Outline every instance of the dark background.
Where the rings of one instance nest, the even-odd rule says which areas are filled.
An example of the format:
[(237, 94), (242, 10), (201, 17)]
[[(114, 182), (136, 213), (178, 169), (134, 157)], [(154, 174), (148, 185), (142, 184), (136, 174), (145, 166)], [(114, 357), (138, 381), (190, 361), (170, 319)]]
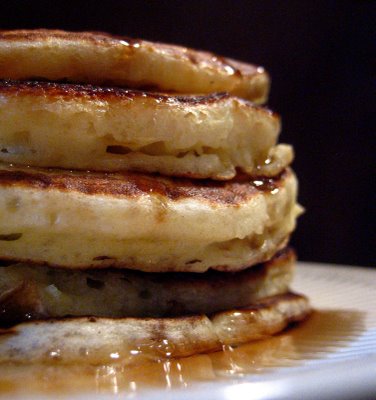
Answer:
[(98, 30), (152, 40), (182, 44), (196, 48), (211, 50), (220, 54), (263, 65), (272, 74), (273, 82), (269, 106), (283, 116), (283, 129), (281, 141), (294, 144), (296, 152), (294, 167), (300, 179), (300, 202), (306, 207), (306, 214), (300, 218), (298, 229), (293, 238), (293, 244), (298, 250), (301, 259), (337, 263), (374, 266), (376, 241), (374, 212), (375, 196), (375, 118), (375, 51), (376, 1), (296, 1), (278, 0), (174, 1), (104, 1), (99, 4), (93, 1), (0, 1), (0, 29), (27, 28), (59, 28), (69, 30)]

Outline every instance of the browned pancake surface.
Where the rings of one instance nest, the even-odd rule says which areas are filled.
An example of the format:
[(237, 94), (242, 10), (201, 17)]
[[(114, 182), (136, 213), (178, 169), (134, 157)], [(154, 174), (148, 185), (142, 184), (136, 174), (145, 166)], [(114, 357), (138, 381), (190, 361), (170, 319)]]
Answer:
[(158, 175), (151, 175), (132, 173), (110, 173), (80, 172), (32, 168), (34, 169), (8, 167), (0, 170), (0, 185), (43, 190), (75, 191), (90, 195), (105, 195), (121, 197), (137, 197), (143, 195), (160, 195), (167, 199), (176, 200), (187, 198), (195, 198), (215, 203), (233, 205), (239, 205), (261, 192), (269, 193), (278, 189), (291, 174), (291, 170), (288, 169), (278, 176), (273, 178), (263, 178), (251, 179), (245, 175), (238, 175), (234, 180), (225, 182), (206, 180), (197, 181), (179, 178), (169, 178)]
[(95, 32), (72, 32), (39, 29), (41, 30), (0, 31), (0, 55), (3, 61), (0, 66), (0, 77), (17, 79), (40, 78), (77, 82), (124, 85), (137, 88), (144, 87), (151, 89), (181, 93), (205, 93), (227, 91), (260, 102), (265, 101), (269, 87), (269, 77), (262, 67), (219, 56), (210, 52), (194, 50), (181, 46), (165, 44)]

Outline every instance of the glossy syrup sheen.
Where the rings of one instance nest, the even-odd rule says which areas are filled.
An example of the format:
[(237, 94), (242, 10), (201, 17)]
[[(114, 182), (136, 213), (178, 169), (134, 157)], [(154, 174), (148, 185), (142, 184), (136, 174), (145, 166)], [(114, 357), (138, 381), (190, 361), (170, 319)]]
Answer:
[(140, 356), (140, 352), (135, 351), (134, 364), (123, 366), (115, 364), (98, 366), (42, 366), (0, 365), (0, 397), (5, 398), (13, 394), (45, 394), (52, 395), (75, 393), (102, 393), (111, 394), (122, 393), (129, 394), (150, 388), (166, 389), (177, 388), (188, 388), (198, 382), (239, 378), (245, 375), (260, 374), (269, 372), (276, 368), (301, 365), (307, 360), (319, 358), (347, 346), (364, 332), (363, 313), (351, 311), (328, 311), (315, 312), (305, 321), (276, 336), (234, 348), (226, 347), (220, 352), (199, 355), (178, 359), (167, 359), (155, 361)]

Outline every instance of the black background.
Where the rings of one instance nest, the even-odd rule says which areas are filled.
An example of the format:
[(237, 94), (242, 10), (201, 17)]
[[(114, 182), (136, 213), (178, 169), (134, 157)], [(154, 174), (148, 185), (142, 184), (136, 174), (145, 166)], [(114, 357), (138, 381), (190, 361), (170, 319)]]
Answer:
[(207, 50), (265, 66), (273, 80), (269, 106), (283, 116), (283, 127), (281, 141), (294, 144), (296, 154), (294, 166), (300, 179), (300, 202), (306, 207), (306, 214), (300, 218), (298, 229), (293, 238), (293, 244), (298, 250), (301, 259), (328, 262), (362, 265), (375, 265), (375, 170), (375, 97), (375, 48), (376, 4), (372, 1), (251, 1), (234, 0), (218, 1), (104, 1), (100, 3), (88, 1), (0, 1), (0, 28), (58, 28), (70, 30), (99, 30), (134, 37), (180, 44)]

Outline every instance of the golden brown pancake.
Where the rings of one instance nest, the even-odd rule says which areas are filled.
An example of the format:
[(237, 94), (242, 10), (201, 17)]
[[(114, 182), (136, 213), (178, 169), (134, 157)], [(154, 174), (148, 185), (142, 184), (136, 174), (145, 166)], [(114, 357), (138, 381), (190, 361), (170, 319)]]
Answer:
[(57, 318), (69, 316), (134, 317), (166, 317), (197, 314), (211, 314), (215, 312), (246, 306), (262, 298), (286, 293), (291, 282), (296, 258), (292, 250), (284, 250), (267, 262), (237, 273), (230, 273), (211, 271), (202, 274), (192, 273), (150, 273), (128, 270), (99, 270), (73, 271), (35, 265), (19, 264), (0, 266), (0, 327), (33, 319)]
[(258, 301), (247, 307), (207, 315), (186, 316), (171, 318), (123, 318), (119, 319), (87, 317), (28, 322), (0, 331), (0, 363), (8, 362), (32, 364), (36, 363), (51, 364), (83, 364), (97, 365), (109, 363), (120, 363), (126, 365), (133, 361), (132, 354), (140, 353), (153, 359), (187, 356), (198, 353), (220, 350), (223, 345), (236, 345), (267, 337), (281, 331), (290, 323), (302, 320), (311, 312), (307, 299), (303, 296), (291, 293), (269, 297)]
[(194, 50), (184, 47), (122, 37), (96, 32), (68, 32), (56, 30), (18, 30), (0, 32), (0, 79), (46, 79), (52, 81), (61, 81), (120, 86), (134, 88), (152, 88), (156, 91), (165, 92), (204, 94), (216, 92), (226, 92), (249, 99), (257, 103), (265, 103), (269, 89), (269, 77), (263, 68), (219, 56), (212, 53)]
[(95, 33), (37, 30), (39, 31), (0, 31), (0, 261), (0, 363), (31, 364), (80, 364), (101, 365), (115, 362), (127, 366), (139, 352), (152, 358), (188, 356), (197, 353), (219, 350), (225, 345), (236, 345), (275, 334), (292, 322), (303, 320), (311, 311), (306, 297), (288, 292), (295, 259), (291, 251), (281, 251), (287, 244), (301, 210), (296, 201), (297, 181), (289, 165), (293, 159), (292, 147), (276, 144), (281, 125), (278, 116), (253, 104), (265, 102), (268, 94), (269, 78), (262, 68), (187, 48)]
[(0, 81), (0, 161), (42, 167), (55, 167), (71, 169), (116, 171), (129, 170), (167, 175), (226, 180), (234, 177), (237, 169), (253, 176), (275, 176), (289, 165), (293, 157), (292, 147), (285, 145), (276, 145), (280, 127), (279, 117), (268, 110), (257, 107), (247, 101), (224, 94), (205, 96), (171, 96), (114, 88), (104, 88), (87, 85), (78, 85), (34, 82)]
[(135, 269), (150, 272), (184, 271), (189, 272), (203, 272), (211, 268), (226, 271), (240, 270), (269, 259), (279, 250), (285, 246), (301, 211), (296, 202), (297, 182), (292, 170), (287, 170), (276, 178), (252, 179), (244, 175), (227, 182), (197, 181), (127, 173), (120, 174), (76, 172), (30, 168), (21, 169), (3, 165), (0, 169), (0, 257), (4, 259), (70, 268), (106, 268), (111, 267)]

